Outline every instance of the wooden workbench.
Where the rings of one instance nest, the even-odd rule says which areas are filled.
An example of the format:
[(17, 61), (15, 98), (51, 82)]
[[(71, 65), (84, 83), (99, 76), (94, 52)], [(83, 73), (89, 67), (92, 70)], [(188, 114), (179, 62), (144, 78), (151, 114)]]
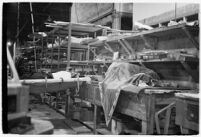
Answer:
[[(136, 119), (141, 120), (141, 131), (137, 131), (141, 134), (154, 134), (155, 132), (155, 113), (161, 109), (175, 101), (174, 94), (174, 93), (179, 92), (189, 92), (189, 90), (182, 90), (159, 88), (154, 88), (150, 89), (144, 89), (144, 91), (137, 93), (129, 91), (121, 91), (115, 111), (132, 117)], [(100, 92), (97, 84), (91, 83), (93, 84), (86, 84), (86, 83), (82, 85), (80, 92), (80, 98), (84, 100), (88, 101), (95, 105), (95, 107), (99, 106), (103, 106), (101, 104), (100, 96)], [(96, 125), (96, 121), (94, 117), (94, 122)], [(96, 112), (94, 112), (95, 117), (96, 116)], [(96, 126), (93, 127), (96, 128)]]

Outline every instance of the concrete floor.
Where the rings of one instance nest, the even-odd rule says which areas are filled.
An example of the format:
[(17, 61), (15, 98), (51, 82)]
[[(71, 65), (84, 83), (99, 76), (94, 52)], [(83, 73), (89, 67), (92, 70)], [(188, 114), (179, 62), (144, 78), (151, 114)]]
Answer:
[[(31, 116), (29, 117), (42, 120), (46, 120), (49, 121), (53, 124), (54, 128), (53, 134), (75, 134), (75, 133), (72, 128), (65, 123), (65, 117), (51, 108), (47, 105), (42, 103), (36, 99), (32, 96), (30, 98), (30, 106), (29, 104), (30, 112), (29, 110), (28, 116)], [(91, 130), (88, 134), (92, 134)]]

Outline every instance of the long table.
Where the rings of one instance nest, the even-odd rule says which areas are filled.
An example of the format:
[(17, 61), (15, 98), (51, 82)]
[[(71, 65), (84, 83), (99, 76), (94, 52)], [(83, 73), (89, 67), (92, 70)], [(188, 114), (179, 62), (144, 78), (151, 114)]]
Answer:
[[(175, 102), (175, 98), (174, 93), (181, 92), (193, 92), (190, 90), (180, 90), (176, 89), (164, 88), (160, 87), (162, 88), (157, 88), (145, 89), (141, 92), (140, 93), (136, 93), (131, 91), (124, 91), (126, 90), (121, 91), (116, 108), (116, 111), (123, 114), (133, 117), (137, 119), (141, 120), (141, 131), (139, 131), (139, 134), (154, 134), (155, 132), (155, 126), (156, 122), (155, 116), (156, 112), (160, 111), (162, 106), (162, 108), (163, 108), (174, 102)], [(95, 109), (94, 114), (94, 133), (96, 133), (96, 113), (97, 106), (102, 106), (101, 104), (100, 91), (97, 83), (87, 84), (88, 83), (83, 83), (79, 94), (81, 99), (88, 101), (94, 104)]]
[(61, 79), (28, 79), (20, 80), (21, 83), (25, 85), (29, 85), (30, 89), (30, 93), (40, 94), (46, 92), (55, 92), (63, 90), (67, 90), (69, 88), (73, 87), (77, 87), (79, 83), (79, 85), (81, 85), (83, 81), (90, 81), (90, 78), (88, 77), (84, 77), (82, 78), (75, 78), (63, 79), (65, 80)]

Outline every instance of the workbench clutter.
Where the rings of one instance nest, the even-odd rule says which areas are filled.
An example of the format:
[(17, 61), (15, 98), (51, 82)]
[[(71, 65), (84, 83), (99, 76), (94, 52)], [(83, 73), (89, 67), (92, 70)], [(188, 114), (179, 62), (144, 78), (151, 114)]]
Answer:
[[(117, 103), (120, 92), (122, 88), (122, 85), (124, 88), (126, 84), (127, 85), (131, 84), (136, 85), (136, 89), (135, 91), (135, 87), (133, 92), (137, 92), (138, 93), (144, 87), (146, 87), (154, 85), (154, 83), (151, 83), (155, 81), (159, 78), (155, 72), (149, 69), (135, 65), (127, 63), (115, 63), (111, 64), (106, 73), (105, 79), (100, 83), (101, 102), (104, 109), (105, 114), (106, 124), (108, 125), (110, 121), (115, 108)], [(141, 82), (142, 81), (143, 81), (144, 85), (145, 86), (139, 87), (139, 83), (141, 85), (143, 85)]]
[[(8, 104), (7, 119), (9, 133), (22, 134), (69, 134), (138, 135), (195, 135), (199, 134), (199, 41), (199, 4), (186, 4), (180, 10), (181, 5), (176, 3), (169, 6), (175, 8), (174, 10), (140, 20), (135, 20), (137, 14), (143, 15), (144, 9), (151, 9), (154, 4), (145, 4), (145, 8), (136, 8), (140, 4), (130, 3), (59, 3), (40, 3), (29, 3), (30, 10), (22, 9), (26, 3), (17, 3), (18, 15), (18, 21), (21, 16), (21, 11), (31, 11), (31, 24), (27, 25), (28, 21), (20, 28), (22, 22), (17, 23), (17, 36), (11, 36), (18, 39), (14, 42), (7, 40), (7, 54), (8, 98), (4, 104)], [(40, 15), (48, 19), (40, 18), (43, 24), (38, 24), (40, 21), (33, 21)], [(27, 28), (27, 26), (32, 26), (32, 33)], [(4, 14), (9, 16), (10, 12), (9, 10)], [(12, 29), (13, 23), (6, 29)], [(60, 14), (55, 14), (58, 8)], [(26, 37), (21, 41), (20, 36)], [(26, 33), (20, 34), (25, 29)], [(8, 51), (13, 51), (11, 56)], [(42, 13), (37, 9), (42, 9)], [(16, 29), (11, 31), (15, 33)], [(13, 33), (5, 33), (9, 35)], [(9, 20), (6, 15), (6, 20)]]

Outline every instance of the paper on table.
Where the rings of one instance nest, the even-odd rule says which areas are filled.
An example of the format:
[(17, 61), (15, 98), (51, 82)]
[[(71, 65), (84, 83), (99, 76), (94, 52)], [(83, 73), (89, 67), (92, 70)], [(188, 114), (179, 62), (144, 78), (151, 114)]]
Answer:
[(72, 78), (71, 77), (71, 73), (66, 71), (58, 71), (60, 72), (52, 73), (54, 79), (61, 79), (62, 77), (63, 80), (68, 79)]

